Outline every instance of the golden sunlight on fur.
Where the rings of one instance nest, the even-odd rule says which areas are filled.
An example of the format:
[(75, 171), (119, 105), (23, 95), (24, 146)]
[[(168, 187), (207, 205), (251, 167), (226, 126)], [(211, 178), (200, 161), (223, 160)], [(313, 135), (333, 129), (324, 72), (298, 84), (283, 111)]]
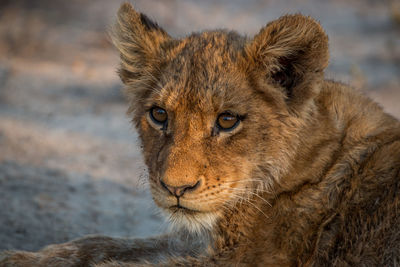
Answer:
[(397, 266), (400, 262), (400, 123), (367, 97), (347, 86), (324, 78), (324, 71), (329, 61), (328, 38), (318, 21), (300, 14), (284, 16), (269, 23), (253, 38), (245, 38), (233, 31), (218, 30), (195, 33), (181, 39), (174, 39), (154, 22), (128, 4), (122, 4), (112, 31), (113, 42), (120, 54), (119, 74), (125, 85), (125, 94), (129, 104), (128, 114), (138, 130), (143, 147), (143, 155), (149, 170), (149, 181), (153, 199), (171, 223), (171, 234), (147, 239), (120, 239), (97, 236), (87, 237), (63, 244), (50, 246), (36, 253), (10, 252), (3, 256), (0, 266), (324, 266)]

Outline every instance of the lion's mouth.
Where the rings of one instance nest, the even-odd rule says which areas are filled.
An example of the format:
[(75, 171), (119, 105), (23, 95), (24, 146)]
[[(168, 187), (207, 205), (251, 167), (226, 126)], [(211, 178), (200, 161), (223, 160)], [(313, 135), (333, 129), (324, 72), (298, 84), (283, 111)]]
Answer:
[(199, 211), (191, 209), (190, 209), (179, 204), (175, 205), (171, 206), (170, 205), (169, 210), (174, 213), (181, 212), (188, 214), (195, 214), (199, 212)]

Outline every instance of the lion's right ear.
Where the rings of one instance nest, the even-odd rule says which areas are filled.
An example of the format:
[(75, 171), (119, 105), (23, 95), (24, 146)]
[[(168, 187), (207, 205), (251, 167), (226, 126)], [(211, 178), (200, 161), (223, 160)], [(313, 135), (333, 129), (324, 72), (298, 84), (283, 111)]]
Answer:
[(154, 22), (150, 20), (147, 16), (134, 10), (131, 4), (127, 3), (123, 3), (118, 12), (117, 22), (116, 22), (111, 31), (111, 36), (113, 43), (120, 53), (121, 63), (119, 70), (119, 74), (122, 81), (126, 84), (134, 83), (143, 78), (147, 74), (151, 73), (151, 69), (156, 65), (157, 59), (162, 55), (162, 45), (171, 39), (165, 31)]

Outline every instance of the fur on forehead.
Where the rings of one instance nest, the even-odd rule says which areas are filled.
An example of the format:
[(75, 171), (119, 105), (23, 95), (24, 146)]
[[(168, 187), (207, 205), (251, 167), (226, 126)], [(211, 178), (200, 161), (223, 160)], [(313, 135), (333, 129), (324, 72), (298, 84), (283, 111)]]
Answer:
[[(219, 32), (206, 32), (193, 34), (182, 40), (172, 49), (167, 54), (160, 73), (159, 82), (150, 95), (149, 101), (153, 101), (168, 108), (173, 110), (181, 107), (189, 110), (193, 109), (205, 112), (218, 112), (232, 108), (236, 109), (239, 103), (243, 102), (243, 96), (245, 89), (249, 87), (246, 80), (246, 76), (243, 70), (243, 38), (233, 32)], [(233, 39), (238, 41), (232, 43)]]

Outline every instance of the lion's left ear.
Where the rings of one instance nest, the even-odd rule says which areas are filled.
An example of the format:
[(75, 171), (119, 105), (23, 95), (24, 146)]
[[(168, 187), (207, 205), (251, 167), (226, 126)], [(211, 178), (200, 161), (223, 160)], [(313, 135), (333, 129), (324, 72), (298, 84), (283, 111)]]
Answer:
[(266, 25), (254, 38), (246, 47), (246, 56), (251, 65), (253, 70), (267, 78), (268, 82), (275, 85), (283, 90), (286, 95), (288, 100), (292, 102), (302, 102), (305, 98), (309, 98), (313, 93), (313, 84), (316, 80), (322, 78), (324, 70), (328, 64), (329, 57), (328, 46), (328, 38), (320, 24), (312, 18), (297, 14), (295, 15), (286, 15)]

